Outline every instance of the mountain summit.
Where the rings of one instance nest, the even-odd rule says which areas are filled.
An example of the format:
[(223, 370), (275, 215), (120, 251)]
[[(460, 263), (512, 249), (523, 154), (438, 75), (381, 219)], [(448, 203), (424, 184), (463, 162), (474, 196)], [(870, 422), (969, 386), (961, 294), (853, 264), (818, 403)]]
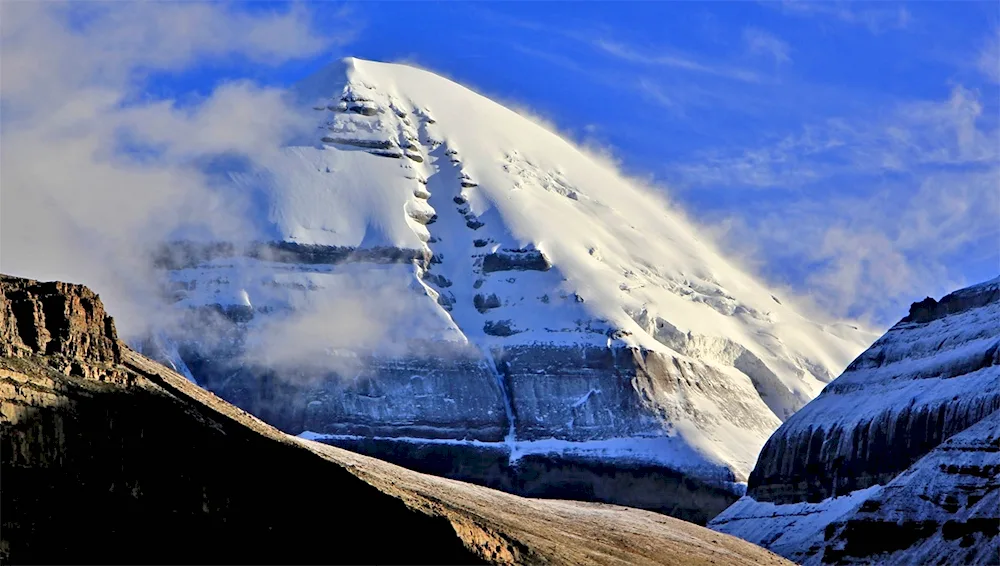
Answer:
[[(726, 503), (734, 498), (768, 436), (836, 376), (874, 338), (849, 325), (817, 323), (802, 316), (760, 282), (731, 264), (663, 199), (544, 127), (452, 81), (413, 67), (348, 58), (298, 84), (292, 94), (314, 116), (318, 130), (301, 145), (286, 147), (260, 167), (232, 172), (229, 177), (256, 210), (257, 232), (242, 242), (172, 242), (156, 259), (186, 324), (164, 329), (144, 347), (213, 391), (290, 432), (378, 454), (424, 469), (522, 492), (612, 500), (704, 520), (726, 504), (679, 504), (682, 476), (723, 490)], [(657, 502), (606, 494), (600, 469), (653, 466), (679, 490), (659, 489)], [(569, 493), (546, 491), (567, 480), (548, 476), (554, 461), (571, 462), (578, 485)], [(474, 465), (454, 465), (457, 453), (487, 458)], [(430, 458), (427, 451), (445, 451), (450, 458)], [(539, 467), (531, 481), (524, 480), (534, 461)], [(427, 468), (448, 459), (444, 468)]]

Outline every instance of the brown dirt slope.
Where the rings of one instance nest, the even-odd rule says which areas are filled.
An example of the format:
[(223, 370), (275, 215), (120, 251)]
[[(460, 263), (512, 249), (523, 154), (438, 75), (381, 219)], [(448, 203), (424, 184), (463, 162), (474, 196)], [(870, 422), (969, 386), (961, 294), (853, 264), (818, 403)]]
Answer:
[(0, 563), (175, 563), (586, 564), (791, 564), (778, 556), (738, 539), (663, 515), (610, 505), (530, 499), (415, 472), (337, 448), (292, 438), (119, 343), (113, 324), (96, 295), (84, 287), (0, 276), (0, 492), (1, 500)]

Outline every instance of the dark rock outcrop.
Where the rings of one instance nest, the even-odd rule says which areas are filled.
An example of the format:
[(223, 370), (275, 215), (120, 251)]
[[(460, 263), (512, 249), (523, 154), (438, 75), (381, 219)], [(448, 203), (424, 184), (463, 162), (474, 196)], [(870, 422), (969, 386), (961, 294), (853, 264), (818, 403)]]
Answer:
[(501, 302), (495, 293), (487, 296), (482, 294), (476, 294), (474, 297), (474, 307), (481, 313), (485, 313), (492, 309), (497, 308), (501, 306)]
[(546, 271), (553, 266), (540, 250), (532, 249), (504, 249), (486, 255), (483, 259), (482, 269), (483, 273), (502, 271)]
[(103, 366), (121, 362), (121, 352), (112, 318), (106, 314), (97, 295), (83, 287), (57, 282), (40, 283), (35, 281), (0, 275), (0, 287), (4, 291), (0, 296), (0, 356), (13, 357), (28, 353), (51, 356), (51, 360), (61, 372), (88, 377), (98, 377), (114, 370), (106, 370)]
[(912, 303), (908, 315), (900, 322), (907, 323), (927, 323), (946, 316), (961, 313), (973, 309), (982, 307), (1000, 301), (1000, 285), (988, 285), (982, 288), (976, 286), (956, 291), (937, 301), (930, 297), (926, 297), (923, 301)]
[(500, 337), (507, 337), (512, 336), (520, 332), (514, 325), (513, 321), (509, 319), (502, 319), (504, 320), (486, 321), (483, 327), (483, 331), (486, 335)]
[[(338, 467), (271, 432), (248, 415), (201, 392), (195, 399), (183, 379), (131, 352), (118, 342), (113, 322), (96, 295), (84, 287), (62, 283), (45, 283), (4, 276), (0, 279), (0, 429), (2, 464), (2, 540), (0, 554), (4, 563), (313, 563), (381, 561), (471, 563), (482, 559), (463, 544), (446, 518), (416, 512)], [(351, 514), (318, 521), (324, 510), (351, 508)], [(339, 539), (334, 556), (326, 545), (303, 541)], [(383, 532), (393, 532), (395, 545), (382, 545)]]
[(616, 507), (528, 499), (421, 474), (328, 446), (291, 438), (117, 342), (113, 323), (94, 294), (80, 286), (37, 282), (4, 277), (0, 281), (0, 463), (3, 478), (0, 559), (5, 563), (414, 563), (689, 564), (788, 564), (783, 560), (743, 541), (660, 515)]

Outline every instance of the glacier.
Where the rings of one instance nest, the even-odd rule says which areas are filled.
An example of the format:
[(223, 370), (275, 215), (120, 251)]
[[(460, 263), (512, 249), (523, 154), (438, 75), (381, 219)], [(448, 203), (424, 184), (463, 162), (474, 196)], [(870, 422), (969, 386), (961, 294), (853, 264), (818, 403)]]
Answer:
[[(252, 231), (244, 241), (177, 240), (165, 243), (153, 259), (163, 275), (164, 295), (183, 320), (146, 344), (143, 351), (187, 370), (199, 384), (292, 434), (303, 434), (422, 469), (541, 496), (574, 478), (573, 496), (633, 504), (704, 522), (739, 496), (762, 446), (776, 428), (819, 393), (876, 335), (855, 325), (803, 317), (795, 305), (729, 261), (660, 195), (539, 124), (458, 84), (419, 68), (350, 58), (327, 67), (294, 87), (288, 97), (313, 119), (317, 129), (252, 165), (227, 171), (226, 180), (251, 206)], [(636, 472), (624, 485), (602, 485), (616, 470)], [(646, 476), (659, 478), (659, 487), (635, 487)], [(629, 500), (637, 488), (655, 493)], [(557, 460), (573, 469), (552, 473)], [(703, 488), (713, 493), (707, 500), (693, 494)]]

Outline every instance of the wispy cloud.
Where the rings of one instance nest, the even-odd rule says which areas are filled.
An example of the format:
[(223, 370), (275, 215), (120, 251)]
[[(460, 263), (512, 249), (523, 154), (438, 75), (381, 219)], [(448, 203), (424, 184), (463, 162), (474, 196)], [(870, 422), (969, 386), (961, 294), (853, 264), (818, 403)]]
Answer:
[(798, 270), (803, 280), (799, 288), (809, 289), (813, 300), (828, 312), (844, 316), (860, 317), (876, 324), (890, 324), (905, 314), (907, 303), (931, 293), (938, 296), (968, 282), (947, 267), (958, 261), (969, 259), (1000, 265), (1000, 227), (995, 220), (1000, 216), (1000, 166), (972, 172), (940, 172), (897, 183), (873, 183), (873, 191), (857, 196), (837, 193), (835, 184), (829, 189), (834, 195), (815, 195), (768, 209), (755, 209), (750, 214), (730, 215), (717, 225), (724, 244), (758, 260), (754, 263), (785, 273)]
[(708, 152), (697, 163), (680, 163), (673, 168), (685, 185), (724, 185), (728, 187), (795, 189), (839, 175), (874, 175), (888, 173), (904, 173), (924, 166), (964, 166), (993, 163), (1000, 158), (1000, 133), (995, 124), (983, 123), (982, 106), (975, 92), (957, 85), (947, 100), (899, 103), (886, 118), (857, 120), (835, 118), (803, 127), (801, 131), (756, 147)]
[(783, 13), (799, 16), (825, 18), (848, 25), (862, 26), (872, 33), (877, 34), (893, 30), (902, 30), (908, 28), (912, 21), (912, 15), (904, 6), (887, 3), (872, 3), (837, 1), (833, 2), (804, 0), (785, 0), (779, 3), (772, 3), (768, 2), (763, 4), (778, 7)]
[(976, 61), (978, 69), (987, 79), (994, 83), (1000, 83), (1000, 28), (998, 28), (985, 42)]
[(734, 155), (677, 166), (686, 185), (731, 190), (738, 187), (767, 187), (787, 191), (783, 197), (750, 206), (749, 210), (728, 214), (716, 225), (728, 247), (759, 257), (758, 264), (776, 266), (786, 273), (800, 271), (803, 286), (812, 289), (816, 302), (835, 314), (868, 317), (884, 324), (905, 314), (905, 303), (921, 293), (942, 293), (964, 282), (953, 276), (947, 266), (975, 256), (1000, 265), (1000, 223), (1000, 131), (994, 118), (985, 115), (975, 92), (956, 85), (946, 100), (901, 102), (882, 119), (831, 119), (762, 146), (740, 150)]
[(2, 129), (0, 140), (0, 185), (2, 189), (0, 256), (3, 271), (39, 278), (69, 280), (94, 285), (119, 316), (124, 336), (139, 330), (147, 308), (155, 308), (156, 279), (149, 273), (148, 246), (157, 243), (181, 226), (196, 226), (213, 234), (234, 235), (243, 229), (238, 195), (220, 192), (200, 164), (223, 154), (256, 161), (307, 124), (286, 105), (280, 91), (241, 81), (221, 84), (198, 100), (150, 99), (143, 88), (150, 74), (181, 71), (238, 57), (265, 66), (316, 55), (348, 37), (321, 35), (312, 28), (310, 14), (300, 5), (284, 11), (248, 12), (228, 4), (160, 3), (71, 4), (4, 2), (0, 29)]
[(790, 48), (788, 43), (765, 31), (757, 28), (745, 28), (743, 34), (743, 38), (749, 52), (754, 55), (761, 55), (770, 56), (777, 63), (787, 63), (791, 62), (790, 53)]
[[(756, 72), (727, 64), (707, 61), (679, 50), (662, 47), (650, 48), (637, 46), (618, 40), (608, 38), (609, 32), (601, 28), (581, 29), (560, 26), (556, 27), (529, 20), (511, 17), (480, 6), (477, 11), (483, 17), (492, 21), (501, 22), (505, 25), (542, 34), (550, 38), (560, 38), (573, 44), (582, 45), (625, 62), (647, 66), (672, 68), (699, 74), (721, 77), (747, 82), (760, 82), (760, 77)], [(549, 61), (563, 67), (581, 71), (586, 67), (585, 58), (579, 57), (575, 59), (548, 50), (544, 51), (539, 49), (518, 44), (515, 49)]]
[(665, 93), (663, 88), (648, 78), (641, 78), (637, 81), (636, 86), (641, 95), (659, 105), (669, 109), (678, 109), (679, 104), (674, 98)]
[(643, 65), (669, 67), (704, 74), (723, 77), (746, 82), (757, 82), (761, 79), (757, 73), (744, 69), (723, 65), (708, 64), (680, 54), (655, 51), (643, 51), (620, 42), (603, 39), (593, 40), (593, 45), (605, 53), (624, 61)]
[(579, 73), (594, 78), (604, 76), (597, 73), (592, 69), (585, 66), (578, 60), (551, 50), (540, 49), (528, 46), (521, 43), (509, 43), (511, 49), (535, 59), (542, 60), (559, 67)]

